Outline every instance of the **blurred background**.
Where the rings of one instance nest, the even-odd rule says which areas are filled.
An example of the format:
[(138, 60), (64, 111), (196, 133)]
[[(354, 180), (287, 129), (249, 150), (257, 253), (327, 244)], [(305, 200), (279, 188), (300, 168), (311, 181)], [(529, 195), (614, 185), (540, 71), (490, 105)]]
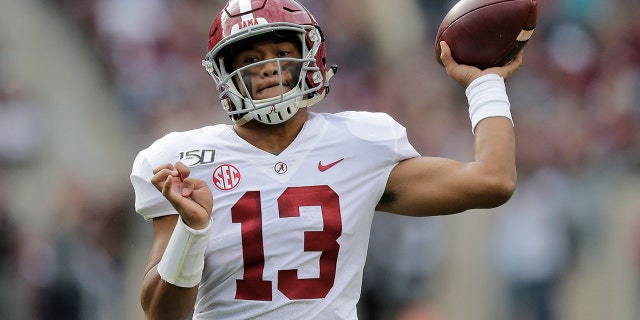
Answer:
[[(449, 217), (418, 219), (376, 213), (363, 289), (362, 319), (441, 319), (450, 320), (539, 319), (640, 319), (640, 21), (638, 0), (539, 0), (538, 26), (526, 49), (524, 65), (507, 83), (518, 142), (519, 188), (510, 203), (498, 209), (472, 211)], [(217, 99), (214, 84), (200, 65), (211, 22), (225, 0), (0, 0), (0, 319), (143, 319), (138, 294), (151, 240), (151, 225), (134, 212), (129, 172), (136, 153), (167, 132), (227, 122)], [(463, 89), (435, 62), (433, 45), (437, 26), (454, 1), (436, 0), (381, 1), (377, 0), (301, 0), (315, 15), (327, 37), (328, 63), (341, 66), (327, 98), (314, 111), (366, 110), (387, 112), (407, 127), (411, 141), (422, 154), (471, 161), (472, 139)]]

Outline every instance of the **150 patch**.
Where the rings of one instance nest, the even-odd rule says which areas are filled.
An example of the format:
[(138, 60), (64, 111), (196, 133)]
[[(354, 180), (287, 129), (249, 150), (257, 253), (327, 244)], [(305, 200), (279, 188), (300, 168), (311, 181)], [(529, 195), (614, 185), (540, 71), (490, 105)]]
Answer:
[(186, 165), (186, 166), (191, 167), (210, 164), (214, 162), (215, 156), (215, 149), (197, 149), (195, 150), (185, 151), (177, 154), (177, 159)]

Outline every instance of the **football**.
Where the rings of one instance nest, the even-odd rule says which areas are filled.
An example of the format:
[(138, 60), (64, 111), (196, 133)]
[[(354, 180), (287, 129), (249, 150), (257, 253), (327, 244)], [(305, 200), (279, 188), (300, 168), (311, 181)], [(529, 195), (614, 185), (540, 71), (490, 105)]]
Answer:
[(439, 44), (441, 40), (445, 40), (451, 49), (453, 58), (459, 63), (473, 66), (484, 69), (496, 66), (502, 66), (513, 60), (525, 46), (532, 35), (536, 25), (537, 13), (537, 5), (536, 0), (460, 0), (451, 9), (442, 20), (436, 36), (435, 47), (436, 60), (442, 65), (440, 58), (441, 49)]

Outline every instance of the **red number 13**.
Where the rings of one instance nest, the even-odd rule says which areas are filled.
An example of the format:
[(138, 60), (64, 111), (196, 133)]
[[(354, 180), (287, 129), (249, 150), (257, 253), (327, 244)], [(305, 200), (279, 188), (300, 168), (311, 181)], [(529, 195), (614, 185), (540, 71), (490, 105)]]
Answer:
[[(280, 218), (300, 217), (299, 208), (305, 206), (321, 206), (324, 227), (322, 231), (304, 231), (304, 250), (321, 252), (319, 263), (319, 278), (299, 279), (296, 270), (278, 270), (278, 290), (290, 299), (307, 299), (324, 298), (332, 287), (335, 277), (338, 254), (340, 246), (337, 240), (342, 232), (342, 225), (339, 202), (339, 196), (328, 186), (291, 187), (286, 189), (278, 199), (279, 213)], [(259, 191), (251, 191), (244, 194), (231, 209), (232, 222), (241, 224), (244, 270), (243, 279), (237, 279), (236, 299), (249, 300), (261, 300), (268, 301), (272, 300), (272, 282), (263, 280), (263, 273), (265, 264), (262, 225), (262, 215)]]

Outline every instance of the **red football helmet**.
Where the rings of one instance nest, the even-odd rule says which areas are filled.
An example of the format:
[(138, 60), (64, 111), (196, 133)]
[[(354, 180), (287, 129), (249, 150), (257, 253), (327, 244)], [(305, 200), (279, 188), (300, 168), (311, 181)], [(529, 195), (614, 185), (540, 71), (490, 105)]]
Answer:
[[(328, 91), (330, 78), (336, 72), (336, 67), (326, 68), (326, 54), (323, 34), (315, 19), (307, 9), (295, 0), (229, 0), (225, 8), (218, 13), (211, 28), (208, 43), (208, 52), (202, 64), (214, 80), (224, 109), (235, 123), (243, 124), (253, 119), (268, 124), (276, 124), (286, 121), (294, 115), (299, 108), (306, 107), (320, 101)], [(302, 54), (302, 59), (280, 58), (261, 61), (236, 70), (228, 70), (229, 63), (228, 48), (232, 45), (252, 37), (261, 36), (274, 32), (292, 34), (299, 40)], [(275, 62), (278, 66), (281, 84), (282, 80), (281, 63), (294, 61), (302, 66), (297, 84), (289, 91), (272, 98), (257, 100), (241, 94), (237, 85), (244, 85), (243, 81), (234, 82), (233, 78), (242, 79), (242, 71), (260, 64)]]

